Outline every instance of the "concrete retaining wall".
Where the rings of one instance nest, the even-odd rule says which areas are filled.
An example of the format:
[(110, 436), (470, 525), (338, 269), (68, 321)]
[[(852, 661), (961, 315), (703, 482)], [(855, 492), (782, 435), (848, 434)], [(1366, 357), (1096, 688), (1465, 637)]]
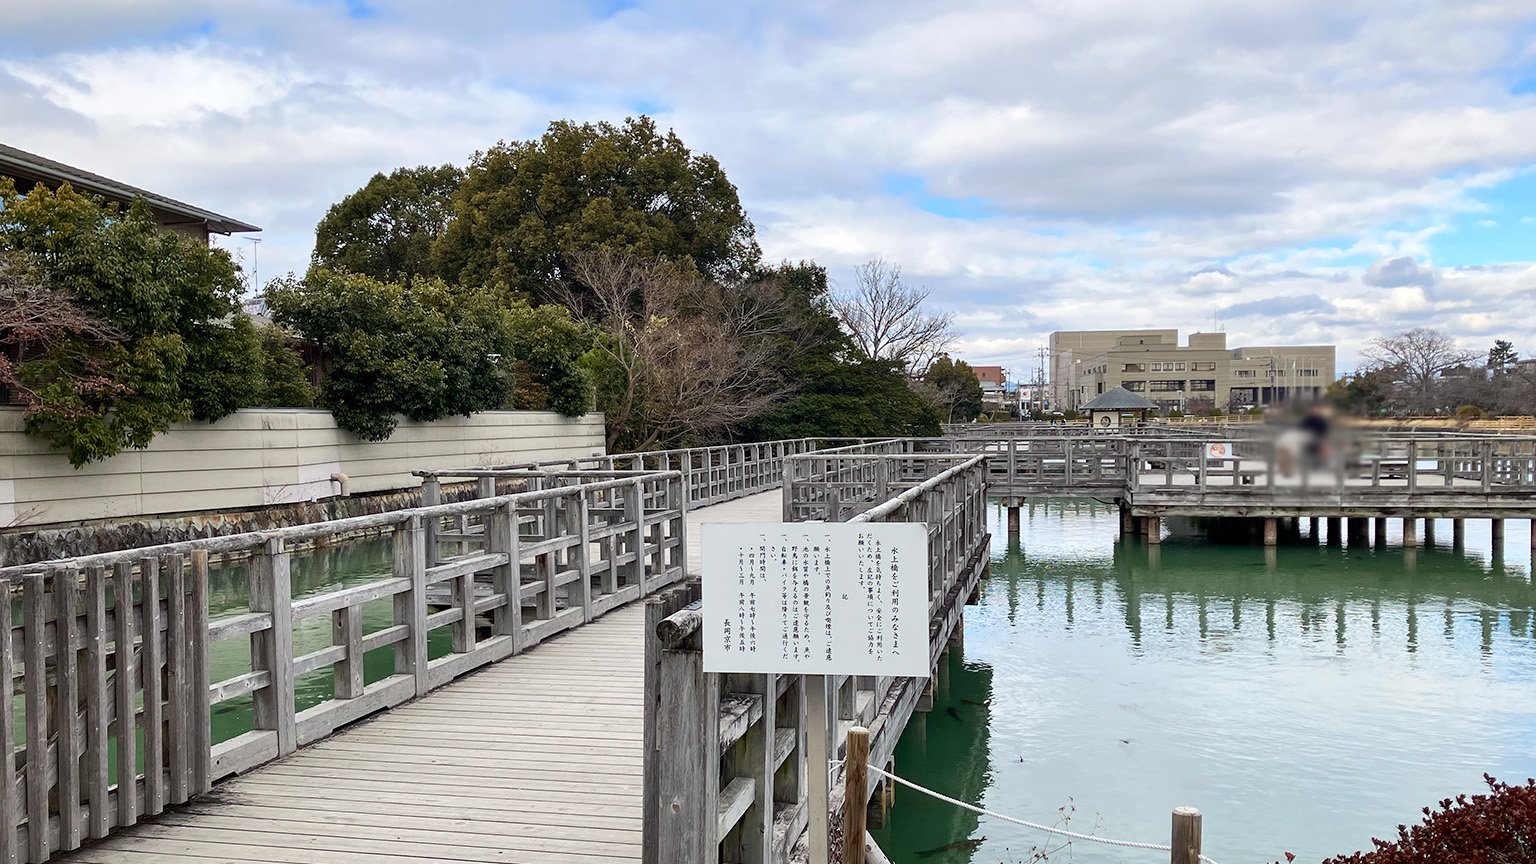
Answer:
[(215, 423), (178, 424), (142, 451), (129, 451), (75, 470), (64, 457), (23, 433), (20, 409), (0, 409), (0, 532), (101, 521), (111, 522), (217, 511), (249, 511), (321, 501), (339, 496), (342, 487), (332, 476), (345, 473), (350, 496), (413, 489), (420, 484), (409, 472), (416, 470), (588, 456), (603, 453), (604, 431), (600, 413), (573, 419), (551, 412), (489, 412), (430, 423), (402, 422), (390, 440), (370, 443), (337, 429), (328, 411), (310, 409), (242, 410)]

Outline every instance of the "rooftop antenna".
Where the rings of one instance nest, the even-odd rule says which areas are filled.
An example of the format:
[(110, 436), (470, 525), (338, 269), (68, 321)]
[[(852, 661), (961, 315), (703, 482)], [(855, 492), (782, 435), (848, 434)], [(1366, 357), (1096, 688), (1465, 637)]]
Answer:
[(255, 296), (260, 297), (259, 264), (259, 245), (262, 241), (262, 238), (250, 237), (247, 240), (252, 243), (253, 254), (252, 279), (252, 285), (255, 290)]

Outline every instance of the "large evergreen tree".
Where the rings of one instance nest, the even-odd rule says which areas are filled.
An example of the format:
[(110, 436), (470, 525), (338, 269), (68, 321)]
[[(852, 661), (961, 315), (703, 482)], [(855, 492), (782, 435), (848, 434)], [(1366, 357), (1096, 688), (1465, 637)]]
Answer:
[(464, 173), (450, 164), (436, 167), (399, 168), (389, 174), (376, 173), (365, 186), (330, 207), (317, 226), (313, 262), (318, 268), (345, 270), (385, 282), (410, 282), (419, 277), (432, 275), (431, 246), (444, 234), (452, 216), (453, 198)]
[(728, 281), (746, 275), (759, 258), (753, 227), (744, 214), (736, 191), (713, 156), (693, 154), (673, 132), (661, 133), (652, 119), (645, 117), (627, 119), (623, 124), (556, 122), (537, 140), (502, 143), (474, 156), (455, 198), (454, 218), (436, 249), (438, 272), (450, 281), (468, 285), (498, 285), (541, 301), (552, 299), (555, 286), (569, 276), (571, 256), (600, 247), (686, 265), (705, 278)]

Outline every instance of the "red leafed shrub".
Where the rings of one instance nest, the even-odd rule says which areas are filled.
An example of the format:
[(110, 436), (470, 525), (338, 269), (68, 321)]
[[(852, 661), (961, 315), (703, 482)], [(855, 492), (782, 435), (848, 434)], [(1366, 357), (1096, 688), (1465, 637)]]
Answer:
[(1374, 840), (1375, 850), (1331, 858), (1323, 864), (1515, 864), (1519, 862), (1536, 862), (1536, 780), (1527, 780), (1524, 785), (1512, 786), (1485, 774), (1484, 779), (1491, 790), (1489, 794), (1462, 795), (1439, 802), (1439, 811), (1424, 807), (1425, 820), (1414, 827), (1398, 826), (1398, 838), (1392, 841)]

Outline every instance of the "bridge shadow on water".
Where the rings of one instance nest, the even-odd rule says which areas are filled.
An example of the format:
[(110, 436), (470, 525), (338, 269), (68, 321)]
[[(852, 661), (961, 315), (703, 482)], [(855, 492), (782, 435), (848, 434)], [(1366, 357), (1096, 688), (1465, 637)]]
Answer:
[[(1193, 526), (1178, 523), (1158, 547), (1119, 534), (1116, 508), (1088, 500), (1043, 500), (1028, 508), (1019, 537), (1009, 538), (1001, 506), (992, 512), (993, 566), (979, 605), (966, 609), (966, 652), (950, 651), (931, 712), (917, 717), (896, 749), (896, 773), (951, 796), (1018, 817), (1105, 836), (1165, 843), (1170, 806), (1195, 803), (1207, 812), (1207, 852), (1218, 860), (1274, 860), (1289, 850), (1308, 861), (1365, 847), (1438, 798), (1475, 790), (1482, 772), (1521, 778), (1536, 770), (1536, 760), (1519, 744), (1536, 730), (1536, 595), (1524, 531), (1496, 550), (1485, 528), (1469, 523), (1465, 544), (1452, 549), (1446, 523), (1437, 546), (1405, 549), (1396, 534), (1384, 545), (1331, 545), (1293, 536), (1271, 551), (1256, 542), (1211, 540)], [(1158, 854), (1058, 842), (899, 788), (888, 826), (874, 834), (894, 864), (1063, 861), (1126, 862), (1159, 860)]]

